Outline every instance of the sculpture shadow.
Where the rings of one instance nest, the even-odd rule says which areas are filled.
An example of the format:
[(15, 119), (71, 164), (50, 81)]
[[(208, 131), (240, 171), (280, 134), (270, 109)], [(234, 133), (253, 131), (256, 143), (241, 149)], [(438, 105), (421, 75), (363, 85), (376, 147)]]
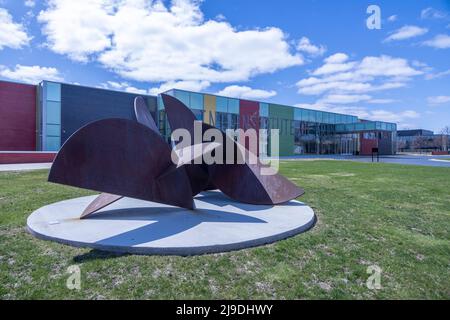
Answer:
[(150, 221), (147, 225), (131, 230), (122, 233), (96, 242), (98, 244), (121, 247), (124, 246), (134, 246), (170, 237), (186, 231), (197, 226), (202, 223), (267, 223), (266, 221), (246, 215), (216, 210), (197, 209), (186, 214), (186, 210), (179, 208), (134, 208), (100, 212), (90, 218), (93, 220)]
[[(234, 201), (221, 192), (215, 191), (205, 191), (200, 194), (202, 195), (195, 198), (196, 201), (200, 201), (208, 203), (213, 204), (219, 207), (232, 206), (239, 209), (250, 212), (257, 211), (267, 210), (273, 208), (275, 205), (255, 205), (238, 202)], [(305, 206), (305, 203), (294, 202), (289, 202), (283, 205), (294, 206)]]
[(106, 251), (104, 251), (96, 249), (93, 249), (89, 251), (89, 252), (75, 256), (72, 260), (75, 263), (82, 263), (95, 260), (107, 260), (132, 255), (129, 253), (118, 253)]

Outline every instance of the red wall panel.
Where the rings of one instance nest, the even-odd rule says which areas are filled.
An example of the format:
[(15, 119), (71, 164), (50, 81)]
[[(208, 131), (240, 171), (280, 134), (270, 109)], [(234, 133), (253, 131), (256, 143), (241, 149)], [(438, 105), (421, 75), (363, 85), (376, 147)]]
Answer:
[(364, 133), (360, 134), (360, 154), (363, 155), (372, 155), (372, 148), (377, 148), (378, 146), (378, 140), (376, 139), (365, 139), (363, 134)]
[(36, 148), (36, 86), (8, 82), (0, 81), (0, 150), (7, 151), (34, 151)]
[(27, 152), (29, 153), (21, 152), (0, 152), (0, 164), (7, 164), (30, 163), (48, 163), (53, 162), (55, 158), (57, 153), (45, 152)]
[[(259, 118), (259, 103), (257, 102), (244, 100), (240, 100), (240, 125), (239, 127), (244, 130), (255, 129), (257, 134), (258, 139), (257, 143), (259, 144), (259, 132), (260, 127)], [(248, 141), (240, 141), (249, 150), (249, 145)], [(257, 153), (259, 152), (259, 145), (258, 146)]]

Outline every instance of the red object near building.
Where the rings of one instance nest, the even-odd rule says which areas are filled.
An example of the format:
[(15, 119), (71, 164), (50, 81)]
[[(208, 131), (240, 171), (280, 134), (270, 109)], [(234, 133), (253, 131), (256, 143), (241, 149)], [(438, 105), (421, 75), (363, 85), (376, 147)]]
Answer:
[(378, 138), (377, 140), (376, 134), (366, 133), (361, 133), (360, 136), (360, 155), (372, 155), (372, 152), (373, 148), (378, 148)]
[(36, 151), (36, 86), (0, 81), (0, 151)]
[(449, 152), (447, 151), (434, 151), (433, 150), (432, 155), (449, 155)]
[[(252, 129), (256, 130), (256, 135), (257, 139), (256, 144), (256, 155), (258, 155), (259, 145), (259, 131), (260, 127), (259, 116), (259, 103), (257, 102), (244, 100), (240, 100), (240, 111), (239, 109), (240, 116), (240, 120), (239, 118), (240, 123), (239, 127), (245, 131)], [(245, 141), (241, 141), (241, 145), (242, 144), (250, 151), (250, 146), (248, 138), (246, 138)]]
[(0, 152), (0, 164), (7, 164), (30, 163), (49, 163), (53, 162), (53, 161), (56, 156), (57, 152)]

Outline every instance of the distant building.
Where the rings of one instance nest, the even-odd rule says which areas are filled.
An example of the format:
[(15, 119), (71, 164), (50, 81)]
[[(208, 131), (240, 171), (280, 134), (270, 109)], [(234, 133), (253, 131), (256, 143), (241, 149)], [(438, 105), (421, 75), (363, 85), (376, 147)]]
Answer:
[(445, 151), (449, 151), (450, 146), (449, 141), (449, 136), (441, 134), (434, 134), (432, 131), (420, 129), (413, 130), (397, 130), (397, 146), (398, 152), (422, 152)]

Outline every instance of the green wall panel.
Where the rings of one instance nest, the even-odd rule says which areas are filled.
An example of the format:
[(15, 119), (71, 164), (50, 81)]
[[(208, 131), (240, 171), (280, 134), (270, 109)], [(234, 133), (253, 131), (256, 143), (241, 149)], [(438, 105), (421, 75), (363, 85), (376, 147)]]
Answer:
[(292, 107), (288, 107), (280, 105), (273, 104), (269, 104), (269, 113), (270, 123), (271, 129), (280, 129), (280, 141), (279, 148), (280, 156), (289, 156), (293, 155), (294, 147), (294, 137), (293, 133), (291, 129), (292, 124), (292, 120), (294, 120), (294, 110)]

